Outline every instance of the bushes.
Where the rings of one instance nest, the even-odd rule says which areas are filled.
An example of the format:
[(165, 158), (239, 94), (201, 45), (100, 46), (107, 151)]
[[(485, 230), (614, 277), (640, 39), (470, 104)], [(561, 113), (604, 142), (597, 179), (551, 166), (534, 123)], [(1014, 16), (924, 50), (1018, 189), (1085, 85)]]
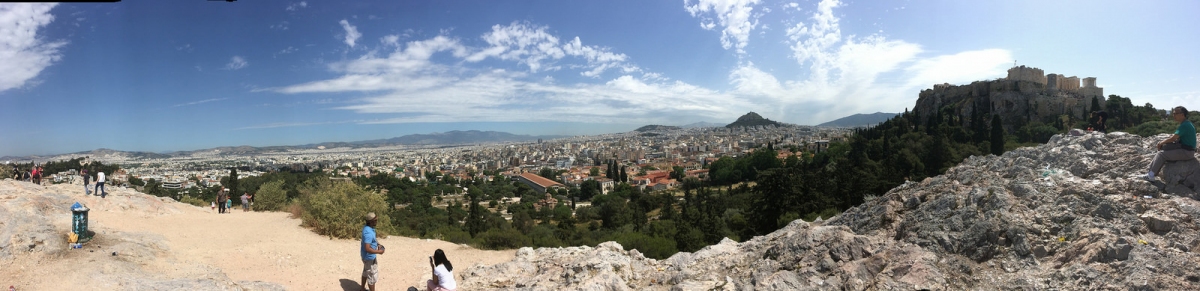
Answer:
[(255, 210), (276, 211), (282, 210), (286, 203), (286, 192), (283, 188), (284, 180), (276, 180), (262, 184), (255, 196)]
[(301, 217), (303, 225), (311, 227), (319, 234), (339, 238), (353, 239), (360, 237), (364, 222), (363, 216), (369, 212), (374, 212), (378, 218), (377, 231), (380, 237), (386, 237), (386, 233), (392, 233), (391, 221), (389, 217), (388, 204), (381, 195), (367, 191), (353, 183), (320, 179), (315, 179), (307, 182), (297, 189), (300, 191), (299, 204), (302, 210)]
[(201, 207), (210, 207), (211, 205), (209, 201), (204, 201), (204, 200), (187, 195), (183, 195), (182, 198), (181, 202)]
[(478, 235), (475, 239), (479, 248), (483, 249), (513, 249), (531, 245), (532, 241), (526, 236), (514, 229), (510, 228), (508, 229), (491, 229)]
[(646, 235), (639, 232), (626, 232), (616, 235), (614, 240), (622, 245), (626, 249), (636, 249), (647, 257), (661, 260), (669, 257), (677, 252), (676, 243), (673, 239)]

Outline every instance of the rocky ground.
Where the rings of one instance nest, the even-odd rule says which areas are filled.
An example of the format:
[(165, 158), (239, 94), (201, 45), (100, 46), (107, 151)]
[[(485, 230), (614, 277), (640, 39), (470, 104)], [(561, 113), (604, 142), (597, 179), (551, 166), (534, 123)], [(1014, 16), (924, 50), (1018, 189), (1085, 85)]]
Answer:
[(1169, 163), (1157, 182), (1141, 180), (1155, 151), (1150, 147), (1166, 135), (1145, 138), (1118, 132), (1109, 134), (1058, 135), (1045, 145), (1014, 150), (999, 156), (971, 157), (943, 175), (905, 184), (826, 221), (796, 221), (775, 232), (740, 243), (728, 240), (693, 253), (680, 253), (664, 260), (650, 259), (610, 241), (594, 247), (519, 249), (511, 262), (467, 268), (461, 274), (461, 290), (917, 290), (1200, 290), (1200, 230), (1195, 219), (1200, 219), (1200, 201), (1196, 190), (1200, 180), (1200, 161)]
[[(0, 291), (11, 285), (17, 290), (358, 290), (362, 265), (357, 240), (330, 239), (299, 226), (300, 221), (280, 212), (247, 212), (237, 209), (231, 214), (217, 214), (211, 210), (139, 193), (131, 189), (109, 188), (109, 197), (84, 196), (82, 185), (65, 184), (42, 186), (10, 180), (0, 180)], [(456, 265), (465, 268), (475, 264), (494, 264), (512, 259), (514, 251), (484, 251), (447, 242), (392, 236), (379, 241), (389, 249), (380, 258), (380, 290), (402, 290), (411, 286), (422, 286), (431, 276), (427, 258), (436, 249), (444, 249)], [(71, 204), (80, 202), (90, 207), (89, 227), (97, 235), (81, 249), (69, 249), (65, 237), (71, 226)]]

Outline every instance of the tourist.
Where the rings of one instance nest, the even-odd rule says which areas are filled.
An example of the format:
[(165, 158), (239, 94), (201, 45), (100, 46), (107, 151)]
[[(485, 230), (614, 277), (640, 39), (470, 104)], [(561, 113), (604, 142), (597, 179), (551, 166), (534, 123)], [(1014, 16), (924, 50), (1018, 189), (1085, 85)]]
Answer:
[(1102, 133), (1107, 133), (1106, 125), (1106, 121), (1109, 117), (1105, 111), (1093, 111), (1092, 113), (1093, 125), (1093, 129)]
[(218, 191), (216, 203), (218, 208), (218, 213), (221, 214), (225, 213), (226, 211), (225, 203), (226, 195), (227, 188), (223, 188)]
[(104, 188), (104, 185), (106, 181), (106, 177), (104, 171), (97, 171), (97, 177), (95, 189), (96, 195), (101, 196), (103, 199), (106, 195), (106, 192)]
[(377, 216), (372, 212), (365, 216), (366, 221), (362, 233), (362, 243), (360, 247), (360, 255), (364, 264), (362, 275), (362, 284), (363, 288), (371, 291), (375, 291), (375, 286), (378, 280), (378, 272), (377, 255), (385, 254), (385, 247), (377, 242), (375, 227), (377, 223)]
[(225, 201), (225, 205), (226, 213), (228, 214), (232, 213), (232, 199), (228, 197), (227, 197)]
[(244, 213), (245, 212), (249, 211), (249, 193), (245, 193), (241, 196), (240, 196), (243, 209)]
[(210, 201), (210, 206), (215, 213), (216, 210), (216, 203), (214, 201)]
[(85, 195), (90, 195), (91, 191), (89, 187), (91, 177), (88, 174), (87, 169), (82, 169), (81, 174), (83, 178), (83, 182), (85, 191)]
[(451, 263), (450, 263), (441, 249), (437, 249), (432, 257), (430, 257), (430, 265), (432, 269), (432, 278), (427, 281), (427, 290), (432, 291), (452, 291), (456, 289), (456, 284), (452, 272), (453, 268)]
[(1149, 181), (1153, 181), (1156, 175), (1160, 175), (1165, 162), (1168, 161), (1179, 161), (1183, 160), (1194, 159), (1197, 144), (1196, 135), (1196, 131), (1193, 124), (1187, 119), (1188, 111), (1182, 106), (1177, 106), (1170, 111), (1175, 122), (1179, 123), (1176, 130), (1172, 136), (1164, 140), (1156, 145), (1159, 150), (1150, 166), (1147, 175), (1144, 177)]
[(39, 167), (35, 164), (33, 168), (32, 169), (32, 173), (31, 177), (34, 184), (39, 184), (40, 186), (40, 176)]

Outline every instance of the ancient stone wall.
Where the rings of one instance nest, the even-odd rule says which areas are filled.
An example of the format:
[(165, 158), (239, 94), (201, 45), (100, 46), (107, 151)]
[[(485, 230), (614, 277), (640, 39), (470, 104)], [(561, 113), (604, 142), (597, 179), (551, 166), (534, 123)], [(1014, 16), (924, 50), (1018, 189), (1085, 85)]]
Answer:
[(1017, 81), (1028, 81), (1041, 84), (1047, 84), (1047, 80), (1043, 70), (1036, 68), (1023, 66), (1013, 67), (1008, 70), (1008, 80)]

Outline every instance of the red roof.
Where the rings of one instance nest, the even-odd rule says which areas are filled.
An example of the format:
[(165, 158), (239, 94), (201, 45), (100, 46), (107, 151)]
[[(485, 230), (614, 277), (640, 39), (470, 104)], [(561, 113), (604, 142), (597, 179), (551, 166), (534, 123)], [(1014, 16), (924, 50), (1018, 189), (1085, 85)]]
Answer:
[(562, 186), (562, 184), (546, 178), (540, 176), (532, 173), (521, 173), (521, 177), (541, 186), (544, 188), (549, 188), (553, 186)]

